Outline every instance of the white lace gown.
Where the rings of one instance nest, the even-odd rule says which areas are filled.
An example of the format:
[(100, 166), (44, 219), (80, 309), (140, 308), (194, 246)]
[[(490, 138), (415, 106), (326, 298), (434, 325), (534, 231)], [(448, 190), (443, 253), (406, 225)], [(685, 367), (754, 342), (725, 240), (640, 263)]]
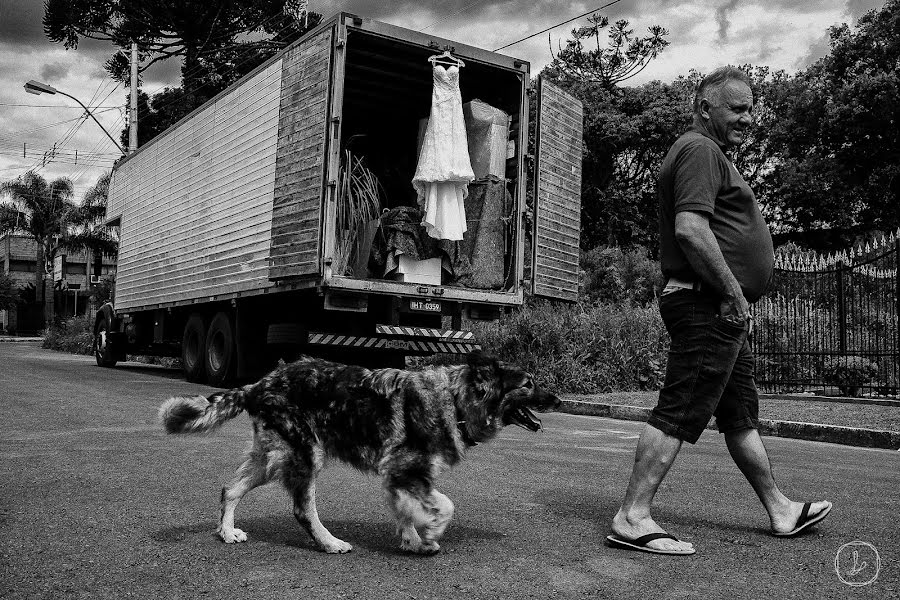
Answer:
[(418, 201), (424, 212), (422, 224), (431, 237), (452, 240), (462, 240), (466, 227), (464, 200), (467, 194), (467, 186), (474, 178), (469, 155), (459, 84), (459, 67), (435, 64), (433, 68), (433, 90), (431, 111), (419, 156), (416, 172), (412, 182), (418, 194)]

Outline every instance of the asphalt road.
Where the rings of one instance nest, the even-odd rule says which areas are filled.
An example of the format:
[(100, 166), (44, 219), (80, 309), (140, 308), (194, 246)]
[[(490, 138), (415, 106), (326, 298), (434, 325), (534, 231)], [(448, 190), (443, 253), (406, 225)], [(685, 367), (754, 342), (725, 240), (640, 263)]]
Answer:
[[(473, 449), (465, 462), (443, 477), (441, 488), (456, 503), (456, 517), (442, 541), (442, 553), (430, 558), (401, 554), (376, 479), (337, 465), (328, 468), (318, 484), (320, 516), (333, 533), (355, 545), (350, 555), (320, 554), (293, 520), (286, 494), (275, 484), (253, 491), (237, 511), (237, 525), (249, 533), (248, 543), (227, 546), (215, 536), (220, 486), (230, 477), (249, 441), (249, 421), (242, 415), (213, 435), (176, 437), (164, 435), (155, 420), (158, 404), (172, 394), (212, 393), (210, 388), (185, 382), (177, 372), (132, 364), (114, 369), (95, 368), (92, 359), (42, 350), (35, 344), (0, 344), (0, 575), (0, 598), (111, 598), (373, 598), (379, 600), (441, 598), (700, 598), (775, 599), (900, 598), (900, 530), (895, 519), (900, 505), (900, 453), (767, 437), (766, 441), (782, 488), (799, 499), (831, 499), (835, 512), (818, 528), (797, 539), (778, 539), (767, 534), (767, 520), (753, 493), (729, 460), (722, 438), (708, 431), (695, 447), (686, 447), (660, 491), (656, 517), (675, 534), (694, 543), (699, 553), (690, 557), (657, 556), (609, 548), (604, 539), (629, 474), (640, 423), (558, 414), (546, 415), (543, 433), (507, 428), (497, 440)], [(874, 546), (849, 546), (840, 552), (838, 567), (851, 584), (877, 577), (869, 586), (852, 587), (839, 580), (834, 561), (842, 545), (862, 540)]]

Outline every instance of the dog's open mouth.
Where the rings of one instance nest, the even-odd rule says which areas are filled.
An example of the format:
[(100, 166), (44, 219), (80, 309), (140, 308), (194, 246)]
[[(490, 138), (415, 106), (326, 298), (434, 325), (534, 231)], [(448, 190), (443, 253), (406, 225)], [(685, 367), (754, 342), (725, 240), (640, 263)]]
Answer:
[(524, 406), (518, 406), (506, 412), (503, 419), (505, 424), (513, 424), (529, 430), (535, 432), (542, 428), (541, 422), (530, 409)]

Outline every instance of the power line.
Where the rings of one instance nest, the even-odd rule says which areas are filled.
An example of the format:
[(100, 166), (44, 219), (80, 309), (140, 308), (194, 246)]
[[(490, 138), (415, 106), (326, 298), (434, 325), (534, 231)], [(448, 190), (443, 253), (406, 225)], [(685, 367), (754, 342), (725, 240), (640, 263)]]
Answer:
[[(76, 109), (83, 110), (78, 106), (63, 105), (57, 104), (52, 105), (34, 104), (5, 103), (4, 103), (0, 103), (0, 106), (22, 107), (45, 108), (61, 108)], [(93, 108), (111, 109), (120, 108), (116, 106), (97, 106)]]
[(521, 42), (542, 34), (562, 25), (589, 15), (599, 11), (622, 1), (623, 0), (614, 0), (606, 4), (595, 9), (574, 17), (542, 30), (531, 34), (525, 37), (500, 47), (492, 51), (496, 52), (517, 44)]

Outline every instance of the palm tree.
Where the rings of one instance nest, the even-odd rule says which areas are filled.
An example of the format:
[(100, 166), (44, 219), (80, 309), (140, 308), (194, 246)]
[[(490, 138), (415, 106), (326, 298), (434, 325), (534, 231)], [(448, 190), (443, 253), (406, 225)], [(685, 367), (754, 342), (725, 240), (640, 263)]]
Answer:
[(55, 249), (54, 243), (68, 235), (68, 223), (79, 207), (73, 202), (74, 186), (68, 178), (59, 178), (49, 183), (40, 175), (33, 171), (29, 171), (14, 180), (0, 183), (0, 197), (7, 196), (10, 200), (0, 201), (0, 233), (25, 232), (36, 242), (37, 248), (35, 263), (35, 298), (38, 303), (44, 303), (46, 309), (43, 280), (46, 269), (45, 261), (52, 256)]
[(60, 239), (58, 247), (73, 251), (84, 250), (85, 256), (86, 281), (89, 287), (92, 256), (115, 255), (118, 249), (118, 243), (117, 236), (113, 235), (113, 230), (105, 225), (105, 218), (109, 186), (112, 172), (110, 171), (100, 177), (96, 182), (85, 194), (81, 203), (69, 218), (67, 235)]

